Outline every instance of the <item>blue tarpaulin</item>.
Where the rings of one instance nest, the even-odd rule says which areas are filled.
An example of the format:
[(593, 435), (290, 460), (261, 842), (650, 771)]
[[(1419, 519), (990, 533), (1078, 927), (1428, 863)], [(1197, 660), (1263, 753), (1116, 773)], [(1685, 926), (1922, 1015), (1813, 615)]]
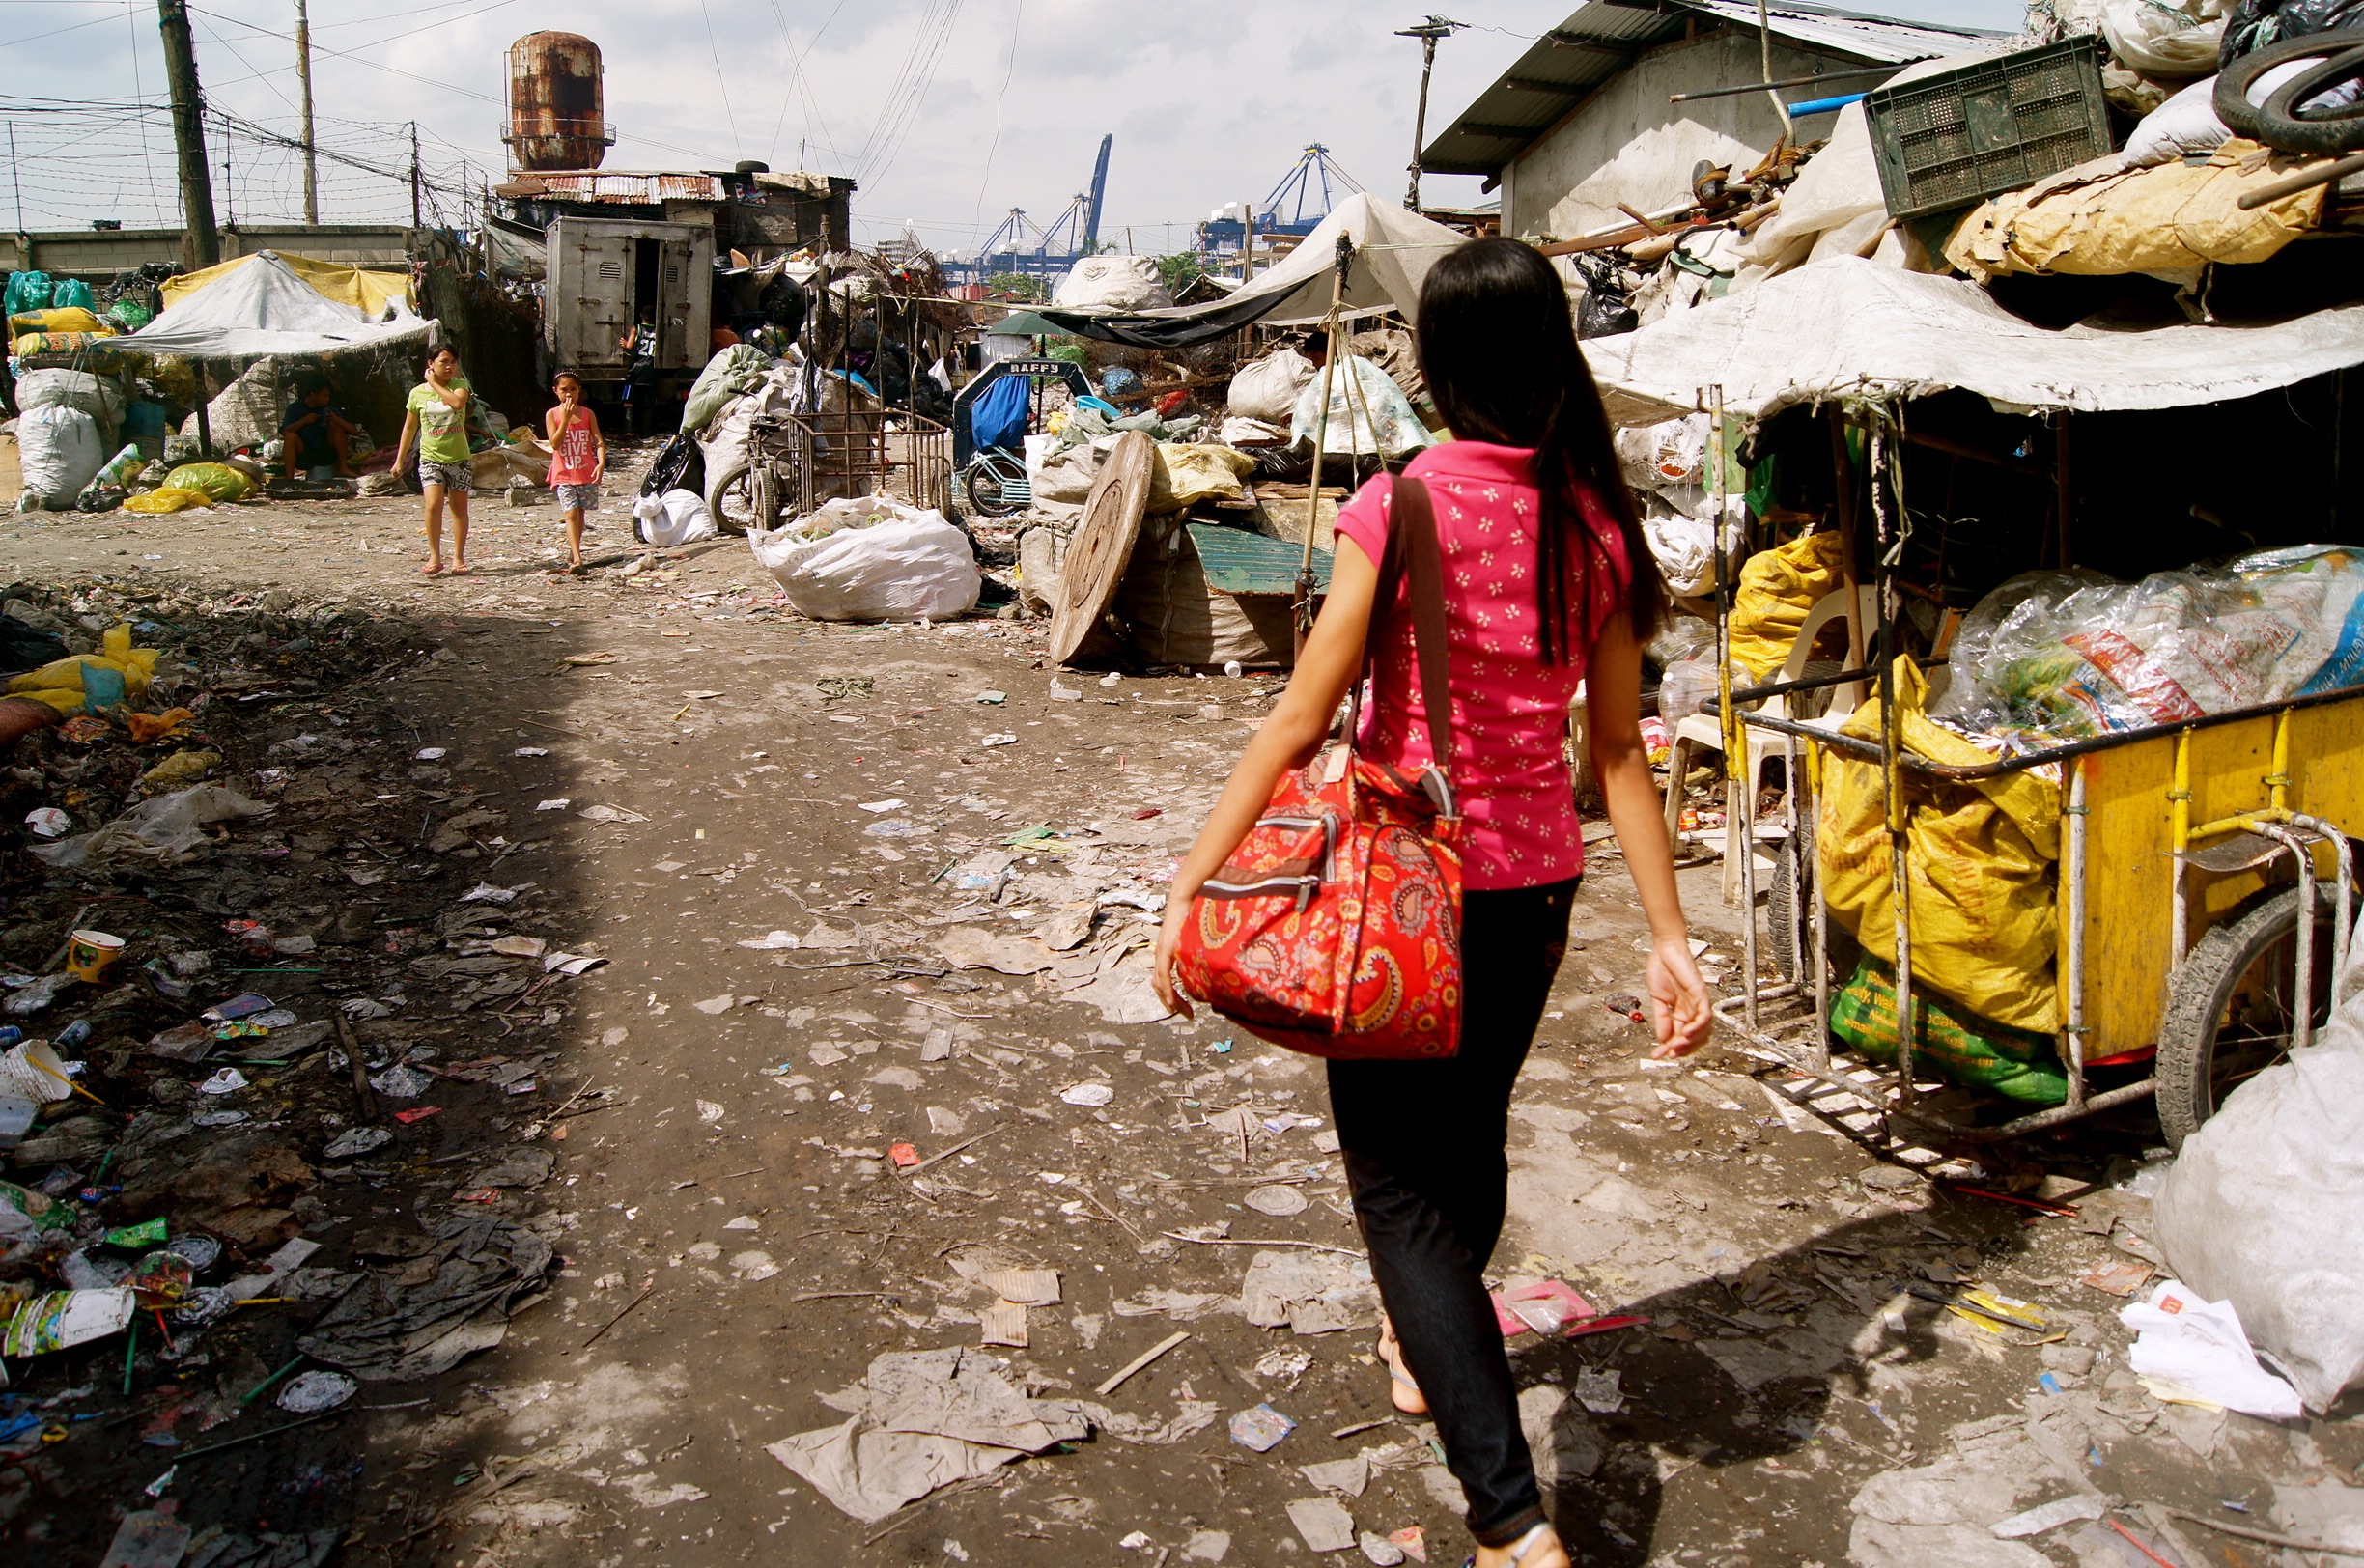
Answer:
[(1024, 376), (1005, 376), (987, 388), (970, 408), (971, 434), (973, 446), (979, 450), (996, 447), (1018, 449), (1025, 435), (1031, 396), (1031, 380)]

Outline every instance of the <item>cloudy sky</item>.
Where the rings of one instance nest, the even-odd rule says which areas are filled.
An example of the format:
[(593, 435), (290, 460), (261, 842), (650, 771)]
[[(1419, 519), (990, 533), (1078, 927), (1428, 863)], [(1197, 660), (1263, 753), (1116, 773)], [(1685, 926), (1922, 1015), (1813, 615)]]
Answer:
[[(857, 239), (890, 238), (908, 224), (940, 251), (971, 247), (1015, 205), (1044, 225), (1086, 185), (1100, 136), (1115, 135), (1103, 236), (1146, 251), (1182, 248), (1191, 224), (1224, 203), (1262, 199), (1309, 142), (1324, 143), (1346, 174), (1387, 196), (1400, 195), (1410, 146), (1420, 46), (1391, 34), (1423, 14), (1330, 0), (1207, 0), (1163, 5), (1106, 0), (588, 0), (562, 8), (525, 0), (432, 0), (398, 10), (352, 0), (311, 0), (324, 219), (367, 220), (408, 215), (409, 122), (416, 121), (436, 210), (459, 222), (462, 191), (499, 178), (505, 46), (539, 26), (561, 26), (593, 38), (604, 49), (611, 169), (724, 167), (745, 157), (857, 177)], [(129, 226), (178, 223), (172, 145), (154, 0), (0, 0), (0, 79), (23, 92), (0, 96), (12, 139), (12, 198), (35, 230), (115, 216)], [(295, 0), (200, 0), (190, 6), (208, 102), (229, 118), (209, 127), (220, 215), (259, 221), (300, 219), (293, 38)], [(1430, 117), (1432, 134), (1574, 3), (1459, 0), (1449, 14), (1474, 26), (1440, 46)], [(2016, 0), (1889, 0), (1889, 14), (1975, 26), (2015, 28)], [(1477, 200), (1476, 180), (1432, 178), (1430, 200)]]

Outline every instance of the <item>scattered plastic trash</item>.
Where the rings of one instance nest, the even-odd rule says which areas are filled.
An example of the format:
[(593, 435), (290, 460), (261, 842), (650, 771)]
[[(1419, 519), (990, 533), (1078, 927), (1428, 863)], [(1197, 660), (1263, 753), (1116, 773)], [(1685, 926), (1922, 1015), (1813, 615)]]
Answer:
[(1228, 1430), (1233, 1442), (1257, 1452), (1269, 1452), (1294, 1431), (1299, 1423), (1266, 1404), (1260, 1404), (1230, 1416)]
[(70, 817), (65, 811), (51, 807), (42, 807), (30, 812), (24, 820), (35, 836), (44, 839), (55, 839), (70, 831), (72, 825)]
[(335, 1409), (352, 1400), (358, 1388), (358, 1381), (345, 1374), (314, 1370), (300, 1373), (282, 1386), (274, 1401), (279, 1408), (296, 1414), (309, 1414)]
[(1109, 1106), (1114, 1098), (1114, 1086), (1104, 1081), (1089, 1081), (1072, 1085), (1060, 1092), (1059, 1098), (1064, 1104), (1084, 1107), (1097, 1107)]
[(2260, 1366), (2238, 1318), (2229, 1302), (2206, 1302), (2176, 1280), (2162, 1281), (2147, 1302), (2130, 1304), (2119, 1312), (2120, 1321), (2139, 1335), (2127, 1355), (2127, 1366), (2139, 1376), (2161, 1379), (2226, 1408), (2268, 1419), (2296, 1420), (2303, 1412), (2296, 1389)]
[(247, 1086), (248, 1080), (236, 1067), (224, 1067), (197, 1085), (198, 1092), (215, 1096), (228, 1095)]
[(1997, 1522), (1991, 1526), (1991, 1534), (2000, 1539), (2018, 1539), (2038, 1535), (2070, 1523), (2101, 1519), (2107, 1511), (2107, 1499), (2093, 1494), (2077, 1494), (2017, 1513)]
[(1285, 1510), (1293, 1526), (1309, 1550), (1317, 1554), (1351, 1550), (1356, 1544), (1354, 1523), (1348, 1511), (1333, 1498), (1294, 1500), (1285, 1504)]
[(0, 1356), (20, 1357), (43, 1354), (98, 1339), (122, 1330), (130, 1321), (137, 1304), (132, 1288), (55, 1291), (34, 1296), (20, 1304), (0, 1334)]

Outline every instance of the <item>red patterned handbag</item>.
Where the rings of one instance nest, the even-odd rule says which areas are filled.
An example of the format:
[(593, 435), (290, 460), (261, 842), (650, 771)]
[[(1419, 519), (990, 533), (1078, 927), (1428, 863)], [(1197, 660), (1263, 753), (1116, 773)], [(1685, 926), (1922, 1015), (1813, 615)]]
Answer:
[(1462, 1007), (1460, 818), (1449, 780), (1451, 740), (1441, 557), (1430, 500), (1421, 481), (1398, 479), (1393, 486), (1391, 523), (1365, 642), (1364, 676), (1395, 607), (1398, 584), (1408, 579), (1419, 680), (1435, 761), (1416, 779), (1354, 754), (1363, 681), (1350, 698), (1344, 742), (1280, 782), (1264, 814), (1195, 900), (1179, 941), (1175, 968), (1183, 989), (1259, 1036), (1298, 1051), (1337, 1059), (1439, 1059), (1456, 1053)]

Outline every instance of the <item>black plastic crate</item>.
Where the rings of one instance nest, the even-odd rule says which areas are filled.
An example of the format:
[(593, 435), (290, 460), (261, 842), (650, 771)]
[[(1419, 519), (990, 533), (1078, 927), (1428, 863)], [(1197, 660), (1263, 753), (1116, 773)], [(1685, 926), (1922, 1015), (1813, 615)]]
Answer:
[(1900, 219), (1955, 210), (2029, 184), (2112, 150), (2100, 71), (2103, 44), (2097, 36), (2082, 35), (1868, 94), (1865, 109), (1888, 210)]

